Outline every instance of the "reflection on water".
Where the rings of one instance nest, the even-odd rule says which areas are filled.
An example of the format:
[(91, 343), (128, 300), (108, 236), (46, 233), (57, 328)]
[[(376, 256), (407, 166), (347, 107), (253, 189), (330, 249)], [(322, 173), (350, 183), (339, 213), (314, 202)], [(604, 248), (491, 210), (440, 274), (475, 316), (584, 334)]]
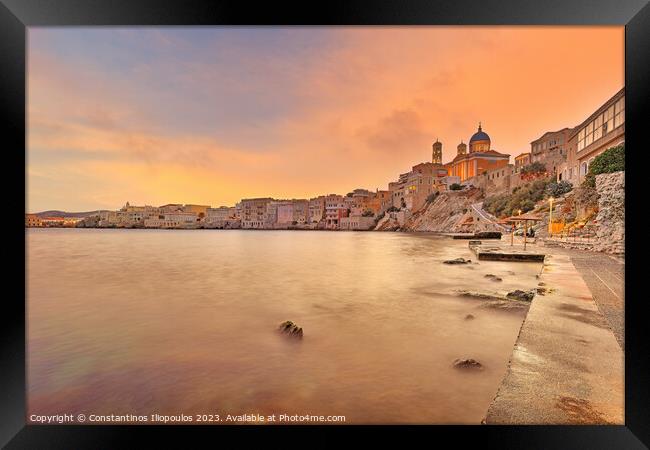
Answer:
[[(502, 294), (509, 290), (534, 287), (540, 264), (491, 262), (461, 266), (442, 265), (442, 260), (459, 257), (474, 258), (465, 241), (399, 233), (281, 231), (29, 229), (27, 233), (28, 377), (28, 407), (30, 415), (75, 412), (106, 414), (285, 414), (345, 415), (348, 423), (479, 423), (498, 388), (523, 318), (523, 314), (482, 308), (479, 301), (452, 295), (459, 288)], [(288, 318), (304, 328), (303, 342), (291, 342), (276, 333), (277, 325)], [(475, 358), (486, 366), (482, 372), (463, 372), (451, 366), (455, 358)], [(499, 284), (484, 277), (489, 272), (504, 279)], [(470, 312), (476, 319), (464, 320)]]

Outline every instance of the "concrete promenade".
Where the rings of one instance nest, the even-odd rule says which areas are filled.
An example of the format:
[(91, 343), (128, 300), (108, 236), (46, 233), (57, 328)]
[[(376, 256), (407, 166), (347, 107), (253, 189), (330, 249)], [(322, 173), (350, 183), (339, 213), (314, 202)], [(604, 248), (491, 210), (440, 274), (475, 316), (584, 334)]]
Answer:
[(561, 254), (568, 255), (590, 290), (599, 309), (607, 321), (623, 350), (625, 350), (624, 329), (624, 278), (625, 266), (623, 258), (612, 256), (602, 253), (574, 249), (554, 248), (548, 248), (544, 250), (553, 254)]
[(495, 398), (489, 408), (484, 421), (488, 424), (624, 424), (624, 354), (607, 321), (597, 306), (590, 290), (571, 260), (572, 255), (554, 252), (546, 257), (540, 278), (548, 292), (544, 295), (536, 295), (523, 324), (505, 376)]

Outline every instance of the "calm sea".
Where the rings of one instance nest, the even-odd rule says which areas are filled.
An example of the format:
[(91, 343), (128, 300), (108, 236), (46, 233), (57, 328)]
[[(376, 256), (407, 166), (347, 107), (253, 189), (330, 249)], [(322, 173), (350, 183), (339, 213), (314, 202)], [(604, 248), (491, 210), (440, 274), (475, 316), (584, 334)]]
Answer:
[[(489, 262), (464, 266), (443, 265), (442, 260), (459, 257), (474, 259), (465, 241), (405, 233), (288, 231), (27, 229), (28, 414), (210, 414), (222, 416), (248, 414), (345, 415), (347, 423), (479, 423), (499, 388), (524, 314), (485, 308), (480, 301), (453, 295), (456, 289), (505, 294), (508, 290), (533, 288), (540, 264)], [(277, 334), (276, 329), (283, 320), (292, 320), (304, 328), (304, 339), (298, 343)], [(473, 358), (484, 364), (484, 371), (462, 371), (451, 366), (455, 358)], [(502, 277), (503, 282), (493, 282), (483, 276), (489, 273)], [(465, 321), (467, 313), (476, 317)]]

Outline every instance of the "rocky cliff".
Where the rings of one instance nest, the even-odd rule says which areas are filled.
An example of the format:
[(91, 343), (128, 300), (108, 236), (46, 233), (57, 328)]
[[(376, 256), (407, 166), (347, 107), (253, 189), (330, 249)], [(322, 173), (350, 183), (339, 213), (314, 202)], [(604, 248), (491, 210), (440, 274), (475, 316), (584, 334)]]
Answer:
[(598, 212), (596, 219), (598, 226), (594, 250), (620, 255), (624, 254), (625, 245), (625, 173), (624, 171), (606, 174), (596, 175), (596, 189), (598, 193)]
[(474, 229), (468, 229), (467, 225), (471, 216), (471, 205), (482, 200), (483, 195), (481, 189), (470, 189), (459, 191), (449, 191), (441, 193), (436, 199), (414, 214), (407, 220), (401, 228), (402, 231), (423, 231), (446, 232), (475, 231)]

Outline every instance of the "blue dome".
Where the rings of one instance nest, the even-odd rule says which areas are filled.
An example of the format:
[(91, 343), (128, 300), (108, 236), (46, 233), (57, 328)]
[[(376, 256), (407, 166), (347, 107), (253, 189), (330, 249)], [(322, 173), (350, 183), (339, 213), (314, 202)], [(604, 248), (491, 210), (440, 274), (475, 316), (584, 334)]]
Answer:
[(483, 140), (491, 141), (489, 135), (482, 131), (481, 125), (479, 124), (478, 130), (475, 134), (474, 133), (470, 139), (470, 143), (473, 142)]

